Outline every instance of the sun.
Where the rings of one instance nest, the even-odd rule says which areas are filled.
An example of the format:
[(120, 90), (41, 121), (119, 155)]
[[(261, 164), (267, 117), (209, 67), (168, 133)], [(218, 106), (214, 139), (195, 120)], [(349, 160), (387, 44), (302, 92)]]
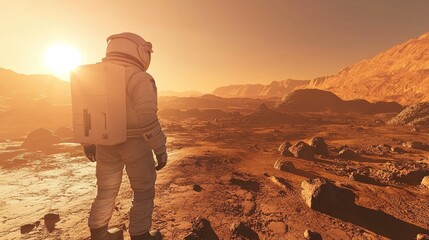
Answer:
[(64, 45), (55, 45), (46, 49), (45, 56), (45, 62), (47, 66), (52, 72), (52, 73), (61, 77), (67, 78), (71, 70), (72, 70), (81, 64), (81, 57), (78, 50), (72, 46)]

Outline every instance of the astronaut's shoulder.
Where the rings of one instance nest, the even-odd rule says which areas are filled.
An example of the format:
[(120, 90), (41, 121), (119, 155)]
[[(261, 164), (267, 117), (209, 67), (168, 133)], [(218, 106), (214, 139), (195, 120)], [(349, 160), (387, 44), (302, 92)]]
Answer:
[(151, 93), (156, 93), (157, 91), (157, 89), (155, 81), (152, 76), (148, 73), (146, 72), (140, 71), (136, 73), (135, 73), (130, 82), (128, 86), (129, 88), (133, 89), (137, 87), (142, 91), (148, 93), (153, 92)]
[(154, 78), (148, 73), (143, 71), (139, 71), (134, 74), (132, 78), (133, 78), (139, 81), (150, 82), (154, 81)]

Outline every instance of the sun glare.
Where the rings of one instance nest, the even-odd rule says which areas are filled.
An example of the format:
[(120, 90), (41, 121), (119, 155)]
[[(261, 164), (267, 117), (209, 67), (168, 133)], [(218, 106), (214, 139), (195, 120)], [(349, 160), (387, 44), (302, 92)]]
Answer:
[(48, 48), (45, 53), (45, 61), (48, 68), (55, 74), (62, 77), (67, 77), (70, 71), (77, 67), (77, 66), (81, 64), (81, 58), (78, 50), (70, 46), (64, 45), (56, 45)]

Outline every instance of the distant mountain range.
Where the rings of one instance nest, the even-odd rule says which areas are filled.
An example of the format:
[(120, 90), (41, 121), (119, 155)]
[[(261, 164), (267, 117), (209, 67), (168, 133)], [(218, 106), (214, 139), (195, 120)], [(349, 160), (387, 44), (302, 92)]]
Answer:
[(330, 76), (321, 77), (308, 81), (291, 80), (277, 81), (267, 85), (257, 84), (247, 84), (226, 86), (215, 89), (212, 94), (224, 97), (249, 97), (253, 98), (257, 97), (261, 98), (282, 97), (296, 89), (305, 88), (312, 88), (325, 90), (333, 92), (344, 100), (361, 99), (365, 99), (372, 102), (381, 101), (394, 101), (406, 105), (425, 101), (429, 101), (429, 32), (415, 39), (409, 40), (377, 55), (372, 58), (363, 60), (353, 65), (346, 67), (337, 74)]
[(296, 89), (305, 87), (311, 81), (305, 80), (296, 80), (288, 79), (286, 80), (278, 81), (274, 81), (269, 84), (270, 85), (254, 84), (232, 85), (220, 87), (216, 89), (211, 93), (214, 95), (224, 97), (234, 97), (261, 98), (282, 97)]
[(0, 68), (0, 95), (4, 101), (11, 99), (17, 100), (25, 102), (27, 100), (38, 100), (47, 102), (51, 104), (70, 104), (70, 84), (51, 75), (28, 75), (20, 74), (10, 70)]
[(178, 97), (196, 97), (204, 95), (205, 94), (195, 91), (159, 91), (158, 94), (158, 96), (162, 96), (169, 97), (173, 96)]
[(395, 101), (404, 104), (410, 104), (425, 101), (429, 101), (429, 32), (417, 38), (409, 40), (377, 55), (375, 57), (361, 61), (344, 69), (335, 75), (317, 78), (311, 81), (308, 88), (316, 88), (330, 91), (342, 98), (346, 100), (359, 98), (371, 101)]

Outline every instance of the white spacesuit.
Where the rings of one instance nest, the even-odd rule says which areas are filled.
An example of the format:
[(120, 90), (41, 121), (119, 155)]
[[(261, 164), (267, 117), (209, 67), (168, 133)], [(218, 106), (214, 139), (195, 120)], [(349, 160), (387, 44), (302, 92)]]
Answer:
[[(105, 61), (126, 67), (127, 119), (128, 138), (126, 142), (112, 146), (98, 145), (85, 147), (85, 152), (89, 158), (96, 158), (97, 195), (92, 205), (88, 223), (91, 231), (91, 239), (118, 239), (114, 236), (122, 236), (122, 232), (118, 233), (107, 232), (107, 226), (115, 206), (115, 199), (118, 193), (122, 179), (122, 174), (125, 167), (132, 189), (134, 193), (130, 213), (130, 221), (129, 230), (132, 240), (147, 239), (160, 239), (160, 232), (150, 232), (154, 202), (156, 171), (164, 167), (167, 162), (166, 143), (166, 137), (163, 132), (157, 117), (157, 91), (154, 79), (147, 72), (151, 59), (152, 45), (136, 34), (130, 33), (121, 33), (109, 37), (106, 53)], [(158, 165), (155, 166), (152, 151), (156, 154)]]

